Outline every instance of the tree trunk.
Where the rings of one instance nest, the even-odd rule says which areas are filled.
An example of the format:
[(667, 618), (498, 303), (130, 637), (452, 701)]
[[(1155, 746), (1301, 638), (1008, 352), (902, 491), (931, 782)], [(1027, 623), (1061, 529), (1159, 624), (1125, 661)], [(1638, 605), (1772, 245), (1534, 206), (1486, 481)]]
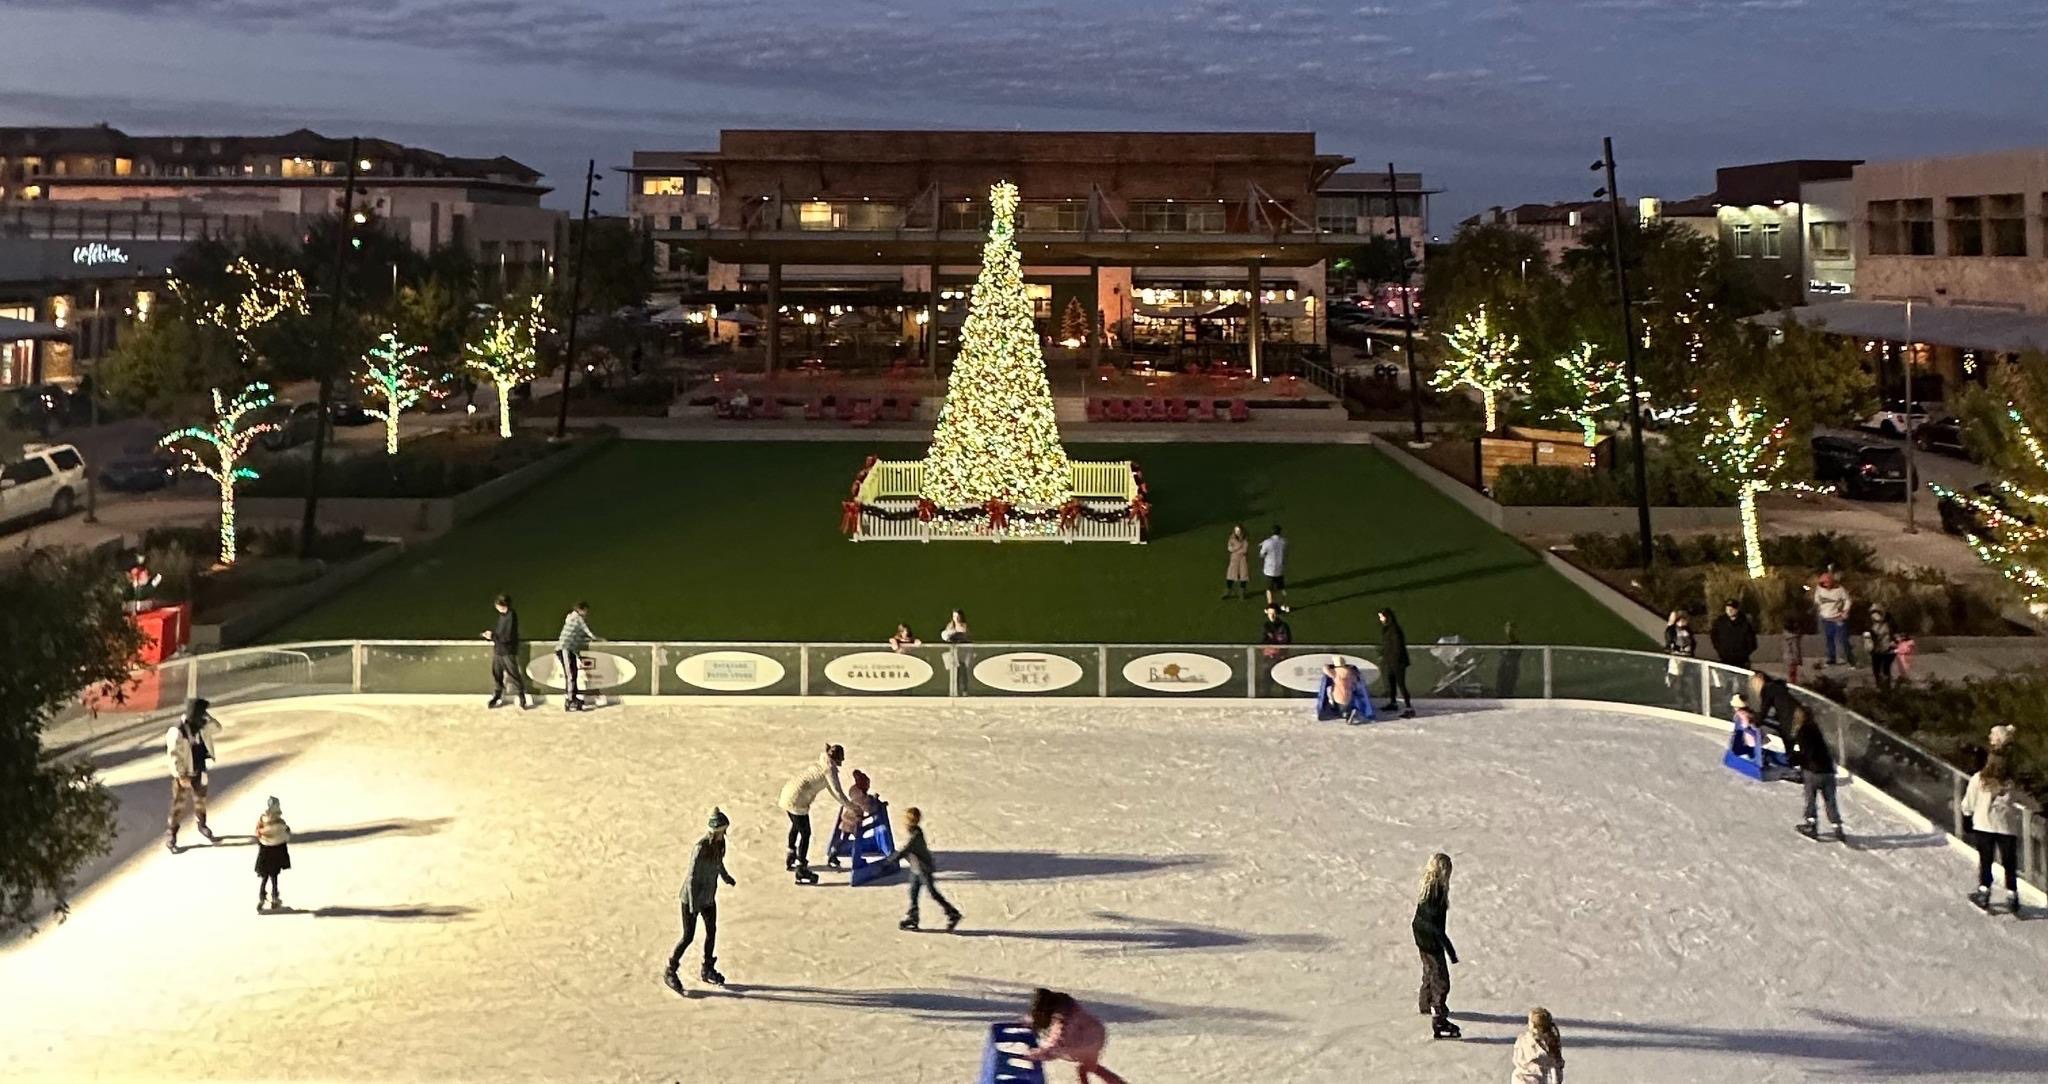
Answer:
[(398, 453), (399, 441), (399, 412), (395, 409), (391, 409), (386, 416), (386, 446), (387, 456), (394, 456)]
[(1765, 572), (1761, 550), (1760, 533), (1755, 501), (1755, 490), (1745, 485), (1740, 491), (1739, 508), (1744, 542), (1746, 563), (1749, 576), (1753, 579), (1764, 578)]
[(1495, 390), (1488, 388), (1481, 388), (1485, 419), (1485, 431), (1490, 434), (1497, 430), (1498, 417), (1497, 398)]
[(513, 384), (497, 380), (496, 387), (498, 392), (499, 428), (501, 439), (508, 439), (513, 435), (510, 402), (510, 395), (513, 388)]
[(237, 558), (234, 502), (235, 498), (234, 467), (232, 463), (222, 463), (222, 478), (218, 481), (220, 509), (219, 514), (219, 560), (222, 565), (232, 565)]

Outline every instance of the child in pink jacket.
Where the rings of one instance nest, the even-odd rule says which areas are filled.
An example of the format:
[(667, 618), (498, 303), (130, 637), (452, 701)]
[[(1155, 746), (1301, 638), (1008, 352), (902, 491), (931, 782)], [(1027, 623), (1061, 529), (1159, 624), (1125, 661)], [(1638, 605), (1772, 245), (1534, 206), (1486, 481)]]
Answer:
[(1123, 1078), (1098, 1063), (1106, 1040), (1106, 1030), (1102, 1022), (1068, 995), (1038, 987), (1034, 992), (1030, 1008), (1030, 1023), (1034, 1031), (1043, 1034), (1041, 1044), (1026, 1055), (1034, 1061), (1066, 1060), (1076, 1064), (1080, 1084), (1089, 1084), (1091, 1077), (1108, 1084), (1124, 1084)]

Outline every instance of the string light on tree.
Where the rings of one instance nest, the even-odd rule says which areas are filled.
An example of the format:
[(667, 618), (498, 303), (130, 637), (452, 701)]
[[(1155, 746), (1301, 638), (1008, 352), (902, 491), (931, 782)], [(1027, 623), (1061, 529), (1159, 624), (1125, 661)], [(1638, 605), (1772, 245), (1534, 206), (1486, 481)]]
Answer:
[(1519, 337), (1496, 330), (1487, 310), (1482, 306), (1444, 334), (1449, 357), (1431, 378), (1432, 387), (1448, 392), (1463, 384), (1480, 391), (1483, 401), (1486, 432), (1498, 430), (1498, 399), (1505, 394), (1529, 394), (1526, 376), (1527, 362), (1518, 356), (1520, 346)]
[(1063, 312), (1060, 344), (1069, 349), (1077, 349), (1087, 341), (1088, 331), (1088, 318), (1078, 297), (1070, 298)]
[(1765, 576), (1756, 499), (1762, 493), (1777, 490), (1830, 493), (1833, 487), (1815, 487), (1787, 477), (1789, 419), (1771, 419), (1760, 401), (1731, 400), (1726, 411), (1710, 414), (1702, 444), (1703, 457), (1714, 473), (1736, 485), (1748, 575), (1754, 580)]
[(990, 200), (994, 218), (982, 256), (982, 269), (970, 295), (960, 349), (922, 473), (921, 496), (940, 508), (982, 507), (995, 500), (1018, 510), (1042, 511), (1060, 507), (1071, 498), (1072, 468), (1061, 442), (1041, 348), (1014, 238), (1018, 190), (1004, 181), (992, 187)]
[(431, 387), (432, 373), (412, 363), (412, 359), (427, 352), (425, 347), (405, 343), (397, 334), (395, 329), (381, 333), (377, 342), (364, 355), (365, 370), (362, 379), (365, 392), (381, 401), (381, 406), (370, 408), (365, 412), (385, 422), (387, 455), (396, 455), (399, 444), (399, 430), (401, 413), (421, 401)]
[(1554, 412), (1553, 416), (1570, 421), (1582, 430), (1585, 444), (1589, 448), (1597, 443), (1600, 420), (1627, 405), (1628, 397), (1625, 365), (1610, 358), (1600, 358), (1591, 343), (1582, 342), (1554, 362), (1564, 376), (1573, 398), (1570, 403)]
[(544, 317), (542, 296), (535, 294), (525, 306), (502, 306), (477, 340), (465, 346), (467, 364), (488, 378), (495, 385), (499, 407), (499, 430), (501, 438), (511, 438), (512, 430), (510, 397), (513, 388), (537, 376), (539, 343), (549, 330)]
[(211, 391), (214, 420), (209, 427), (188, 427), (162, 437), (158, 445), (182, 453), (181, 469), (213, 478), (219, 488), (219, 564), (230, 565), (236, 561), (235, 493), (238, 482), (259, 477), (255, 470), (239, 465), (257, 437), (279, 427), (267, 422), (247, 423), (250, 416), (276, 402), (267, 385), (259, 382), (243, 390), (229, 403), (217, 387)]
[[(1929, 483), (1940, 499), (1954, 501), (1974, 514), (1987, 530), (1973, 534), (1965, 531), (1965, 539), (1979, 558), (2016, 586), (2027, 606), (2038, 614), (2048, 607), (2048, 553), (2048, 528), (2033, 521), (2048, 523), (2048, 489), (2012, 478), (2002, 478), (1995, 484), (1999, 499)], [(2005, 415), (2019, 448), (2026, 454), (2025, 469), (2037, 479), (2048, 478), (2048, 454), (2014, 403), (2007, 401)], [(2022, 519), (2006, 509), (2027, 509), (2030, 519)]]
[[(234, 302), (193, 306), (200, 322), (225, 330), (235, 339), (246, 361), (255, 361), (255, 348), (250, 336), (253, 331), (285, 315), (306, 316), (310, 311), (303, 277), (295, 270), (269, 268), (243, 256), (229, 263), (224, 270), (241, 285)], [(193, 302), (189, 286), (177, 280), (172, 280), (169, 287), (182, 301)]]

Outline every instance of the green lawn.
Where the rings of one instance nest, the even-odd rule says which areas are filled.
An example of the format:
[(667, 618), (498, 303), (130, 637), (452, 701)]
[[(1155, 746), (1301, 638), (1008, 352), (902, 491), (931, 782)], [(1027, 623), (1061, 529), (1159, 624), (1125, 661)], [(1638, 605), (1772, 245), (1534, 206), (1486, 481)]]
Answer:
[(865, 454), (914, 458), (921, 448), (857, 443), (621, 443), (498, 510), (409, 555), (390, 571), (277, 631), (270, 639), (473, 637), (489, 623), (491, 596), (504, 590), (516, 597), (530, 638), (552, 638), (560, 615), (578, 598), (591, 602), (593, 628), (610, 639), (881, 641), (900, 620), (930, 638), (954, 606), (966, 611), (977, 640), (1032, 642), (1255, 642), (1262, 618), (1258, 602), (1219, 601), (1228, 528), (1243, 521), (1256, 546), (1277, 518), (1288, 531), (1295, 639), (1305, 643), (1377, 643), (1376, 608), (1397, 607), (1413, 642), (1455, 632), (1474, 642), (1496, 642), (1510, 618), (1524, 641), (1642, 647), (1642, 637), (1516, 544), (1368, 448), (1350, 445), (1211, 444), (1071, 447), (1076, 459), (1137, 458), (1152, 490), (1154, 536), (1149, 545), (1024, 543), (853, 543), (837, 533), (841, 499)]

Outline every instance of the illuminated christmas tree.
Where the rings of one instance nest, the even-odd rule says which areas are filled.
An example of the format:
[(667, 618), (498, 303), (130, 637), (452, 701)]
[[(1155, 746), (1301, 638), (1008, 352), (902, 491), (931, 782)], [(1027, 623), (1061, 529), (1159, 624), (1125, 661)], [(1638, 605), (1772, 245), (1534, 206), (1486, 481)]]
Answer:
[(525, 307), (508, 305), (500, 308), (492, 320), (482, 331), (478, 340), (466, 345), (467, 364), (490, 379), (496, 388), (499, 410), (499, 429), (501, 438), (510, 438), (512, 433), (510, 400), (512, 389), (538, 375), (538, 353), (540, 340), (549, 330), (544, 317), (542, 296), (534, 295)]
[(1618, 360), (1598, 358), (1593, 344), (1582, 342), (1554, 362), (1566, 380), (1570, 401), (1551, 415), (1570, 421), (1582, 430), (1586, 447), (1597, 444), (1599, 421), (1628, 404), (1625, 368)]
[(1527, 394), (1526, 361), (1517, 356), (1520, 346), (1519, 338), (1496, 329), (1486, 309), (1482, 306), (1443, 335), (1450, 354), (1431, 379), (1432, 387), (1448, 392), (1460, 385), (1470, 386), (1482, 394), (1486, 432), (1498, 429), (1498, 399), (1505, 394)]
[(921, 496), (942, 508), (981, 507), (994, 500), (1023, 511), (1057, 509), (1071, 498), (1072, 471), (1060, 437), (1043, 357), (1015, 243), (1016, 186), (1004, 181), (990, 190), (994, 219), (983, 253), (981, 274), (972, 290), (960, 348), (931, 445), (923, 464)]
[(431, 386), (431, 373), (411, 362), (413, 358), (426, 352), (426, 347), (404, 343), (394, 330), (381, 333), (378, 342), (364, 354), (365, 369), (362, 379), (365, 391), (383, 402), (381, 406), (369, 409), (365, 412), (386, 422), (386, 455), (394, 455), (398, 452), (400, 418), (403, 411), (418, 403)]
[(1736, 485), (1743, 533), (1747, 571), (1753, 580), (1764, 576), (1756, 496), (1774, 490), (1829, 492), (1830, 487), (1815, 487), (1787, 478), (1789, 419), (1770, 420), (1760, 401), (1731, 400), (1726, 411), (1710, 414), (1702, 444), (1703, 459), (1714, 473)]
[[(190, 427), (168, 434), (159, 441), (160, 446), (176, 450), (185, 456), (181, 468), (213, 479), (219, 488), (219, 564), (230, 565), (236, 561), (235, 492), (238, 482), (259, 477), (255, 470), (238, 465), (258, 435), (279, 428), (271, 423), (243, 424), (250, 415), (271, 405), (275, 401), (266, 384), (255, 383), (236, 396), (232, 402), (224, 402), (220, 389), (211, 389), (214, 422), (208, 427)], [(211, 448), (211, 463), (202, 452)]]
[(1063, 312), (1060, 342), (1069, 349), (1075, 349), (1085, 344), (1088, 339), (1088, 322), (1086, 312), (1078, 298), (1070, 298)]
[[(1941, 499), (1956, 501), (1988, 529), (1980, 533), (1965, 532), (1964, 537), (1979, 558), (2016, 586), (2026, 604), (2038, 614), (2048, 602), (2048, 526), (2017, 516), (2013, 511), (2048, 522), (2048, 490), (2007, 476), (1996, 483), (1996, 498), (1929, 484)], [(2014, 403), (2007, 401), (2006, 416), (2014, 442), (2026, 457), (2020, 468), (2037, 479), (2048, 477), (2048, 454)]]

